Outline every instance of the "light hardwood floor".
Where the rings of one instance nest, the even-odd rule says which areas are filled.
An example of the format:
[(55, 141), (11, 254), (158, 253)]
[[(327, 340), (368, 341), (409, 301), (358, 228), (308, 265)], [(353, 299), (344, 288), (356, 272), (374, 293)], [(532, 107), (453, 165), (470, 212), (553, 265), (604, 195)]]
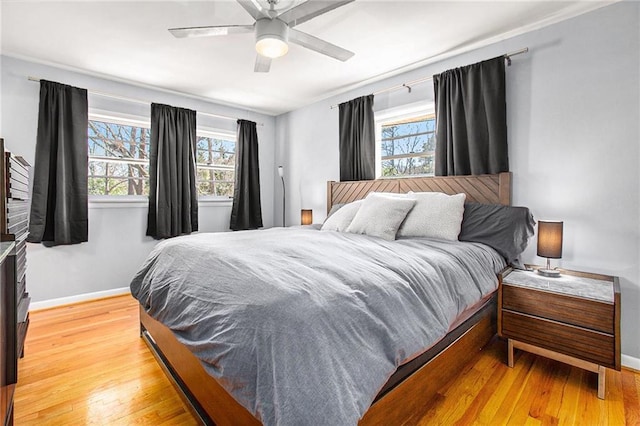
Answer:
[[(140, 338), (138, 331), (137, 303), (129, 295), (31, 313), (31, 324), (26, 344), (25, 357), (20, 362), (18, 384), (15, 397), (15, 425), (147, 424), (152, 425), (191, 425), (197, 422)], [(640, 425), (640, 374), (626, 369), (621, 372), (607, 371), (606, 400), (599, 400), (596, 395), (596, 375), (585, 371), (522, 352), (517, 353), (513, 370), (505, 365), (506, 345), (496, 338), (432, 403), (426, 406), (420, 425), (512, 424), (517, 425)]]

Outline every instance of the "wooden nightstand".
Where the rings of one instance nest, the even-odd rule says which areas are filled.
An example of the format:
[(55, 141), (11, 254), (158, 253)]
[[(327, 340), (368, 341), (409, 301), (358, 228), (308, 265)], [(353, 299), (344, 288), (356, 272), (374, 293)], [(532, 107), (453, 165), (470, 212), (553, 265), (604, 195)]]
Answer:
[(605, 367), (620, 371), (620, 289), (618, 277), (563, 270), (560, 278), (546, 278), (532, 271), (509, 270), (500, 276), (498, 303), (498, 334), (508, 340), (508, 365), (513, 368), (513, 352), (515, 348), (543, 356), (594, 372), (598, 374), (598, 398), (605, 399)]

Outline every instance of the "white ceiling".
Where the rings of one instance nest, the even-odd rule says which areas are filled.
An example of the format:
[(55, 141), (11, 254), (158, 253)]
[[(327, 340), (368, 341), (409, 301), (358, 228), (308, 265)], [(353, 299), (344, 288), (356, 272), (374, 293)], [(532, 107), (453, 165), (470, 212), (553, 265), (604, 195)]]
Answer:
[[(243, 24), (253, 24), (253, 18), (234, 0), (196, 1), (101, 1), (1, 0), (2, 54), (63, 66), (93, 74), (110, 76), (135, 83), (174, 91), (274, 115), (298, 108), (369, 82), (403, 72), (453, 54), (466, 51), (601, 7), (614, 1), (402, 1), (358, 0), (300, 25), (295, 28), (355, 52), (355, 56), (344, 63), (292, 44), (287, 55), (274, 60), (269, 74), (253, 73), (255, 54), (253, 34), (238, 34), (221, 37), (176, 39), (166, 29), (174, 27)], [(298, 0), (281, 0), (279, 7), (290, 7), (302, 1)]]

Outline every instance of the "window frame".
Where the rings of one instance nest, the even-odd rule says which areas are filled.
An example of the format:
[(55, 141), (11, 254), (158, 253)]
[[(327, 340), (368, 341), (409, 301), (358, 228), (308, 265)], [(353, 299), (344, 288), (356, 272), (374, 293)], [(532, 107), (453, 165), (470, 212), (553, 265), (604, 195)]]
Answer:
[(388, 176), (382, 176), (382, 130), (383, 124), (392, 121), (398, 121), (407, 120), (427, 115), (435, 115), (435, 104), (432, 102), (418, 102), (397, 107), (390, 108), (374, 112), (375, 128), (375, 175), (377, 179), (396, 179), (409, 178), (421, 176), (433, 176), (428, 174), (414, 175)]
[[(198, 127), (196, 133), (197, 137), (220, 138), (220, 139), (233, 140), (236, 148), (233, 152), (237, 153), (237, 136), (234, 132), (215, 129)], [(233, 199), (233, 196), (199, 195), (197, 199), (205, 201), (229, 201)], [(221, 166), (211, 168), (215, 169), (226, 169), (234, 171), (234, 187), (235, 185), (235, 162), (233, 168)], [(197, 164), (196, 166), (196, 175), (197, 173)]]
[[(97, 195), (93, 194), (88, 196), (88, 200), (90, 207), (94, 208), (129, 207), (147, 207), (149, 198), (147, 195)], [(116, 112), (114, 111), (90, 110), (88, 116), (88, 120), (93, 121), (99, 121), (131, 126), (142, 127), (150, 129), (151, 125), (150, 118), (146, 117)], [(196, 136), (212, 137), (234, 141), (237, 149), (237, 136), (233, 131), (198, 126), (196, 130)], [(228, 203), (232, 202), (233, 197), (210, 195), (198, 195), (198, 203)], [(197, 173), (197, 164), (196, 166), (196, 175)]]
[[(88, 116), (88, 121), (98, 121), (124, 125), (140, 127), (150, 129), (150, 118), (109, 111), (100, 111), (90, 110)], [(139, 206), (148, 206), (148, 195), (109, 195), (99, 194), (101, 195), (90, 194), (88, 197), (89, 204), (112, 204), (116, 205), (120, 204), (123, 207)], [(89, 161), (92, 157), (88, 154)], [(87, 144), (88, 142), (88, 133), (87, 135)]]

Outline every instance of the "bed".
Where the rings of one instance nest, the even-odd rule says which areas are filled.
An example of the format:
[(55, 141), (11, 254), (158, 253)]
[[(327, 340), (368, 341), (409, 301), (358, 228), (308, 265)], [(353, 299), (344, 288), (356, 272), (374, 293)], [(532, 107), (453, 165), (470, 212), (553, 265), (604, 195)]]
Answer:
[[(350, 417), (347, 423), (370, 424), (398, 424), (415, 423), (423, 414), (427, 403), (496, 333), (496, 309), (495, 292), (484, 289), (476, 302), (464, 301), (458, 303), (460, 312), (453, 324), (440, 324), (444, 334), (435, 341), (402, 348), (408, 352), (396, 360), (396, 370), (381, 383), (372, 380), (373, 402), (359, 411), (359, 422)], [(180, 315), (170, 321), (163, 317), (166, 302), (162, 292), (152, 298), (137, 286), (134, 292), (141, 304), (140, 313), (141, 334), (164, 369), (182, 391), (205, 424), (232, 425), (261, 423), (245, 406), (251, 406), (260, 411), (261, 403), (241, 394), (238, 398), (237, 384), (230, 384), (220, 372), (222, 361), (214, 357), (203, 364), (194, 353), (202, 357), (200, 349), (184, 341), (180, 328), (191, 328)], [(327, 208), (363, 199), (371, 192), (402, 193), (413, 192), (441, 192), (447, 194), (465, 193), (468, 202), (509, 205), (511, 198), (510, 173), (496, 175), (391, 179), (357, 182), (328, 182)], [(310, 230), (301, 228), (288, 230), (247, 231), (260, 233), (261, 244), (273, 252), (281, 251), (279, 232), (287, 232), (286, 238), (301, 245), (296, 250), (313, 252), (315, 246), (306, 244)], [(463, 244), (439, 242), (403, 240), (393, 244), (382, 243), (375, 247), (363, 246), (359, 251), (366, 250), (374, 264), (378, 252), (385, 253), (400, 245), (417, 248), (416, 254), (430, 244), (435, 251), (453, 250), (455, 257)], [(343, 250), (344, 262), (349, 262), (349, 251), (344, 248), (354, 244), (369, 244), (363, 237), (343, 234), (335, 237), (316, 230), (319, 245), (324, 238), (337, 251)], [(200, 248), (210, 238), (201, 234), (186, 239), (163, 243), (167, 246), (193, 246), (193, 251), (180, 262), (181, 266), (209, 250)], [(319, 424), (317, 413), (324, 412), (323, 423), (331, 424), (348, 417), (332, 417), (334, 409), (322, 404), (322, 399), (318, 398), (320, 406), (309, 410), (309, 422)], [(229, 346), (217, 353), (234, 354), (232, 358), (252, 360), (254, 349), (241, 353)], [(401, 323), (393, 333), (409, 334), (409, 341), (418, 340), (415, 327), (409, 323), (403, 328)], [(299, 358), (288, 358), (285, 351), (277, 355), (288, 365), (307, 362), (314, 354)], [(298, 383), (297, 393), (316, 392), (316, 383), (310, 378), (308, 383)], [(362, 371), (377, 368), (377, 358), (366, 359), (358, 376), (368, 376)], [(300, 413), (289, 419), (288, 423), (299, 423), (307, 408), (296, 407)], [(309, 270), (329, 268), (316, 253), (317, 264), (309, 266)], [(316, 349), (323, 355), (317, 359), (318, 365), (333, 352), (321, 352), (327, 348)], [(218, 343), (207, 336), (204, 345), (206, 350)], [(228, 370), (237, 369), (236, 374), (242, 375), (244, 369), (227, 365), (223, 366)], [(350, 318), (359, 316), (360, 309), (351, 307)], [(241, 241), (248, 234), (224, 235)], [(243, 270), (232, 264), (233, 274), (241, 275)], [(296, 399), (293, 397), (283, 405), (290, 407), (295, 406)], [(481, 252), (480, 257), (494, 255), (485, 253), (483, 247), (474, 247)], [(379, 307), (382, 316), (388, 315), (389, 308)], [(299, 318), (287, 317), (287, 324), (295, 323)], [(391, 296), (389, 304), (404, 302)], [(320, 334), (332, 327), (321, 327), (315, 331)], [(249, 287), (253, 293), (260, 293), (260, 287)], [(182, 280), (180, 275), (174, 275), (173, 284)], [(303, 299), (298, 297), (287, 305), (294, 305)], [(227, 248), (235, 242), (227, 239), (224, 244)], [(264, 260), (268, 263), (278, 262), (275, 258)], [(244, 384), (260, 386), (245, 379)], [(204, 297), (191, 295), (191, 299), (196, 300)], [(492, 267), (497, 271), (500, 265), (496, 262)], [(275, 416), (266, 423), (274, 423), (273, 418), (287, 418)], [(192, 300), (182, 310), (188, 311)], [(339, 278), (335, 286), (341, 289)], [(298, 311), (304, 311), (306, 305), (302, 305)], [(192, 267), (187, 264), (184, 274)], [(345, 388), (349, 388), (350, 380), (345, 383)], [(351, 360), (344, 363), (358, 365)], [(151, 298), (156, 306), (151, 308)], [(281, 340), (277, 347), (287, 342)], [(340, 352), (340, 347), (330, 351)], [(333, 341), (325, 345), (331, 348)], [(335, 337), (328, 334), (327, 340)], [(272, 376), (279, 377), (275, 370)], [(386, 270), (394, 268), (384, 265)], [(162, 274), (173, 267), (162, 270)], [(342, 389), (333, 387), (338, 393)], [(313, 324), (302, 325), (312, 328)], [(357, 353), (351, 356), (361, 358)], [(418, 329), (426, 332), (424, 327)]]

